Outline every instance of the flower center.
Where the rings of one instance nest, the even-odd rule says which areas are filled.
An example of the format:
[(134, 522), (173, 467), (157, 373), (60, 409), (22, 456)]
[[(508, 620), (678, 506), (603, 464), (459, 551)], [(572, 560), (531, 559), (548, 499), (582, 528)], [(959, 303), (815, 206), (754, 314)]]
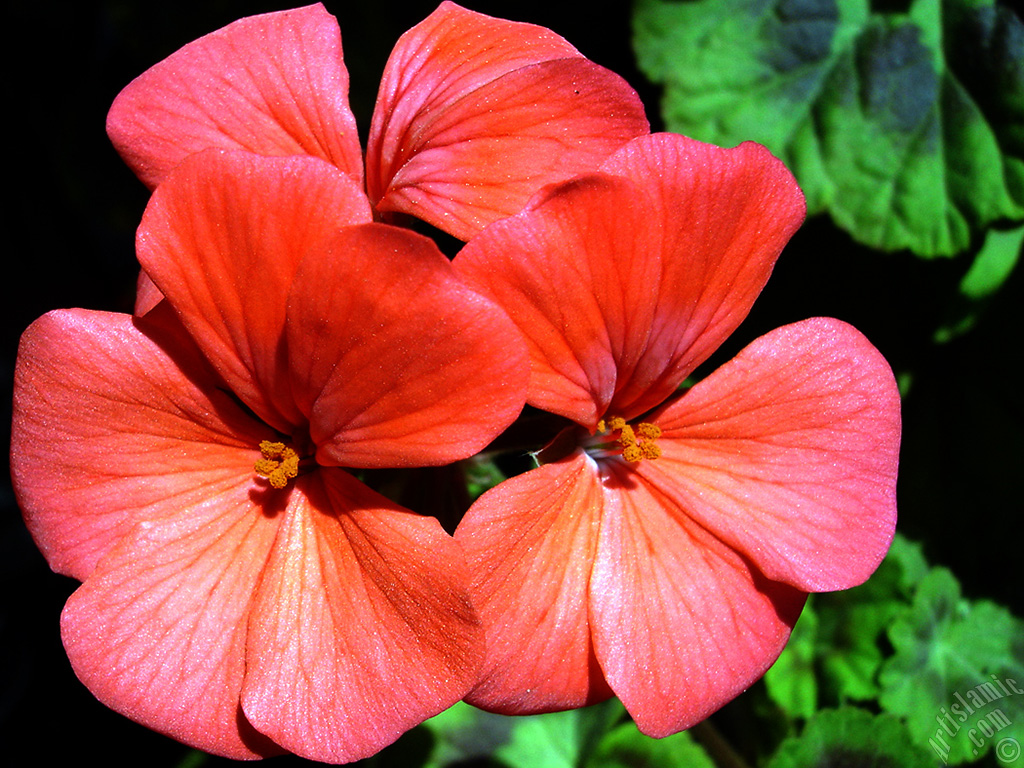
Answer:
[(265, 440), (260, 443), (261, 458), (255, 462), (254, 470), (257, 475), (267, 479), (270, 485), (276, 489), (283, 489), (290, 479), (297, 477), (299, 469), (299, 456), (295, 450), (281, 442), (274, 442)]
[(661, 455), (661, 449), (655, 442), (661, 434), (661, 429), (653, 423), (641, 422), (634, 426), (629, 424), (621, 417), (614, 416), (599, 421), (596, 434), (588, 440), (584, 446), (591, 455), (598, 458), (619, 454), (629, 463), (638, 463), (644, 459), (655, 460)]

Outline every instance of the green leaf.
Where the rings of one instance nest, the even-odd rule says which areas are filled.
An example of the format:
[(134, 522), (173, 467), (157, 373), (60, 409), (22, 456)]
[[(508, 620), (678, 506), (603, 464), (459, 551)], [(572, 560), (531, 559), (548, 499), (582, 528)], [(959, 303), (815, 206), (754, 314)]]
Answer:
[(616, 699), (604, 703), (581, 709), (522, 718), (518, 718), (510, 742), (496, 751), (496, 756), (515, 768), (574, 768), (585, 765), (594, 746), (605, 733), (623, 716), (625, 711)]
[(455, 765), (464, 761), (487, 759), (496, 748), (508, 741), (515, 723), (513, 718), (484, 712), (460, 701), (445, 711), (423, 723), (417, 730), (425, 730), (433, 736), (434, 744), (425, 768), (438, 768)]
[(695, 742), (686, 731), (660, 739), (654, 739), (644, 735), (631, 723), (626, 723), (613, 730), (602, 739), (587, 764), (588, 768), (715, 768), (715, 764), (700, 745)]
[(1013, 229), (990, 229), (987, 233), (984, 242), (975, 256), (970, 268), (961, 280), (959, 287), (960, 299), (955, 303), (951, 312), (952, 318), (937, 329), (934, 338), (937, 343), (945, 343), (964, 334), (974, 326), (991, 298), (1007, 279), (1019, 262), (1024, 241), (1024, 225)]
[(586, 764), (591, 752), (601, 739), (626, 713), (620, 702), (614, 699), (586, 708), (541, 715), (513, 717), (484, 712), (461, 702), (422, 724), (435, 738), (427, 768), (441, 768), (471, 761), (488, 760), (485, 764), (513, 768), (578, 768)]
[[(919, 585), (929, 571), (929, 566), (923, 554), (923, 548), (920, 543), (911, 541), (906, 538), (900, 533), (896, 533), (883, 565), (887, 569), (890, 564), (896, 566), (898, 573), (896, 577), (897, 588), (900, 594), (909, 600), (914, 596)], [(876, 581), (874, 576), (870, 581)]]
[(506, 477), (494, 460), (481, 454), (467, 459), (464, 463), (466, 477), (467, 489), (471, 500), (475, 500), (486, 491), (502, 482)]
[(859, 242), (890, 250), (907, 248), (923, 256), (951, 255), (969, 248), (971, 239), (996, 220), (1024, 220), (1024, 26), (1012, 12), (987, 0), (914, 0), (906, 14), (873, 14), (865, 0), (699, 0), (683, 3), (666, 0), (638, 0), (634, 18), (635, 44), (639, 65), (649, 78), (665, 87), (662, 109), (667, 129), (728, 147), (749, 139), (763, 143), (790, 166), (804, 190), (811, 212), (826, 211)]
[(1019, 260), (1024, 239), (1024, 225), (1011, 230), (990, 230), (970, 269), (965, 275), (960, 285), (960, 291), (966, 298), (977, 301), (987, 298), (996, 292), (1010, 274)]
[(803, 610), (786, 646), (776, 662), (765, 674), (764, 679), (769, 697), (791, 717), (808, 719), (817, 711), (817, 681), (814, 666), (818, 620), (811, 603), (811, 597)]
[(828, 766), (848, 766), (886, 768), (917, 768), (929, 764), (927, 753), (909, 743), (907, 731), (896, 718), (888, 715), (875, 715), (855, 707), (846, 707), (834, 710), (823, 710), (810, 720), (800, 736), (786, 739), (769, 762), (766, 768), (824, 768)]
[(995, 603), (962, 599), (958, 582), (947, 569), (934, 568), (922, 579), (911, 611), (892, 624), (888, 635), (896, 652), (880, 670), (880, 704), (886, 711), (904, 717), (913, 742), (930, 748), (946, 763), (956, 764), (977, 759), (995, 745), (997, 756), (1013, 742), (1024, 745), (1024, 623)]
[(814, 606), (819, 618), (815, 646), (816, 659), (821, 671), (821, 686), (826, 699), (839, 703), (870, 700), (878, 696), (877, 675), (883, 661), (880, 643), (885, 630), (895, 618), (909, 609), (911, 595), (928, 567), (918, 545), (897, 534), (886, 558), (872, 577), (865, 583), (850, 590), (813, 596)]

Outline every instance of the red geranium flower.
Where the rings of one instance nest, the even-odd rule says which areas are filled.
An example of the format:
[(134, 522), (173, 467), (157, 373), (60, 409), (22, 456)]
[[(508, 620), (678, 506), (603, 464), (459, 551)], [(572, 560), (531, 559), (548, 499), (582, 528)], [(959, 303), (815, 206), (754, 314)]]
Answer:
[(213, 150), (188, 157), (155, 191), (138, 233), (139, 260), (167, 299), (143, 318), (81, 310), (50, 312), (24, 332), (16, 372), (12, 465), (16, 491), (32, 534), (54, 570), (85, 581), (67, 602), (61, 621), (64, 644), (77, 675), (102, 702), (139, 722), (201, 749), (238, 759), (288, 751), (319, 760), (344, 763), (373, 753), (413, 726), (459, 700), (475, 682), (481, 656), (481, 631), (467, 594), (468, 575), (463, 555), (434, 519), (415, 515), (377, 494), (344, 469), (444, 464), (473, 454), (513, 420), (522, 406), (527, 358), (517, 331), (500, 310), (465, 286), (429, 238), (372, 221), (366, 198), (350, 179), (322, 160), (306, 157), (272, 158)]
[(848, 588), (867, 579), (887, 551), (895, 525), (895, 484), (900, 426), (898, 393), (889, 365), (859, 332), (838, 320), (818, 318), (779, 328), (749, 345), (736, 358), (685, 391), (680, 385), (742, 321), (768, 277), (778, 255), (805, 215), (804, 199), (790, 173), (762, 147), (748, 143), (729, 151), (670, 134), (637, 138), (608, 160), (601, 171), (541, 193), (522, 213), (490, 226), (454, 259), (459, 273), (505, 308), (527, 339), (532, 366), (527, 402), (575, 422), (539, 455), (541, 466), (504, 482), (477, 500), (456, 531), (474, 571), (471, 593), (487, 634), (487, 656), (480, 682), (467, 701), (506, 714), (578, 707), (616, 694), (646, 734), (660, 737), (690, 727), (745, 689), (767, 669), (783, 648), (808, 592)]
[[(383, 75), (368, 142), (366, 187), (376, 211), (407, 213), (465, 240), (492, 221), (517, 212), (538, 188), (593, 168), (625, 142), (649, 130), (640, 99), (620, 77), (586, 59), (561, 37), (542, 27), (492, 18), (446, 2), (398, 41)], [(145, 183), (153, 188), (183, 157), (206, 148), (243, 149), (266, 155), (308, 154), (330, 161), (362, 186), (363, 162), (354, 118), (348, 103), (348, 79), (337, 21), (321, 5), (245, 18), (189, 44), (140, 76), (117, 97), (108, 116), (107, 131), (121, 155)]]

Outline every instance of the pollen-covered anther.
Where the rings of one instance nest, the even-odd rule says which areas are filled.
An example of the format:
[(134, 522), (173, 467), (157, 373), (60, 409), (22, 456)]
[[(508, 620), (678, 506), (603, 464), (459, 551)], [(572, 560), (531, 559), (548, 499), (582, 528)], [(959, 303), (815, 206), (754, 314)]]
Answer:
[(283, 489), (289, 480), (297, 477), (299, 468), (299, 457), (295, 450), (280, 442), (274, 442), (265, 440), (260, 443), (262, 458), (256, 461), (254, 465), (254, 471), (258, 476), (266, 478), (271, 486), (276, 489)]
[(642, 439), (652, 441), (661, 436), (662, 432), (661, 428), (654, 424), (645, 422), (642, 422), (636, 426), (636, 432)]
[(610, 433), (619, 432), (616, 440), (620, 448), (623, 459), (631, 463), (637, 463), (645, 459), (652, 460), (661, 456), (661, 449), (655, 442), (661, 434), (661, 429), (655, 424), (644, 422), (635, 425), (629, 425), (622, 417), (610, 417), (606, 420), (602, 419), (598, 424), (598, 432)]

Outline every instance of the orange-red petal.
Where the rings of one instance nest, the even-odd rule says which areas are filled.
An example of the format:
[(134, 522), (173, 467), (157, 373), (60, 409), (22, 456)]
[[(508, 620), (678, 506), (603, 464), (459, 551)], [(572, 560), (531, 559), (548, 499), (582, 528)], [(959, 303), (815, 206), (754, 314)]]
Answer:
[(480, 450), (516, 418), (522, 408), (529, 371), (524, 345), (517, 330), (500, 308), (469, 289), (430, 239), (409, 231), (383, 224), (369, 224), (341, 229), (334, 238), (308, 253), (296, 275), (287, 316), (287, 343), (292, 395), (308, 419), (319, 463), (352, 467), (436, 466), (466, 457)]
[(249, 416), (217, 386), (218, 380), (183, 331), (172, 322), (159, 324), (160, 307), (140, 321), (126, 315), (74, 310), (53, 312), (34, 322), (23, 335), (15, 375), (11, 462), (14, 485), (30, 531), (53, 570), (85, 580), (100, 558), (138, 523), (180, 508), (189, 508), (251, 476), (256, 444), (267, 435), (267, 429)]
[(573, 708), (600, 701), (611, 694), (596, 663), (592, 646), (588, 591), (606, 497), (593, 461), (580, 451), (559, 462), (545, 465), (503, 482), (477, 500), (458, 527), (455, 537), (465, 550), (472, 574), (472, 598), (485, 627), (487, 654), (479, 683), (466, 700), (478, 707), (511, 715)]
[(261, 731), (292, 752), (324, 762), (347, 762), (374, 754), (410, 728), (458, 701), (475, 681), (482, 651), (480, 628), (467, 594), (468, 575), (461, 551), (433, 518), (421, 517), (395, 506), (340, 470), (328, 469), (300, 478), (286, 508), (279, 513), (281, 530), (261, 584), (249, 625), (242, 705), (247, 718)]
[(656, 406), (737, 327), (765, 283), (781, 249), (804, 217), (804, 199), (787, 169), (761, 146), (749, 143), (727, 150), (666, 133), (636, 139), (613, 156), (600, 172), (542, 192), (524, 212), (491, 226), (468, 244), (455, 259), (456, 267), (473, 285), (496, 300), (518, 325), (530, 345), (532, 374), (528, 403), (591, 427), (608, 411), (629, 419)]
[(632, 472), (628, 465), (617, 459), (605, 464), (603, 476), (607, 496), (589, 591), (589, 601), (595, 651), (609, 684), (644, 733), (658, 738), (681, 731), (707, 717), (756, 681), (778, 657), (802, 608), (806, 595), (786, 585), (769, 581), (750, 563)]
[[(150, 511), (120, 539), (68, 601), (61, 618), (63, 642), (75, 673), (101, 702), (132, 719), (194, 747), (239, 760), (281, 753), (281, 749), (255, 731), (241, 713), (239, 697), (246, 668), (246, 619), (278, 526), (251, 496), (251, 476), (235, 476), (234, 481), (201, 486), (202, 497), (187, 496)], [(185, 472), (178, 480), (182, 486), (195, 479)]]
[(271, 426), (288, 433), (305, 419), (292, 401), (283, 340), (287, 300), (298, 263), (323, 240), (344, 225), (371, 220), (367, 199), (353, 182), (328, 163), (310, 157), (268, 158), (248, 153), (210, 150), (187, 157), (154, 193), (140, 225), (137, 242), (138, 256), (143, 268), (177, 312), (200, 347), (236, 395)]
[(336, 19), (321, 4), (245, 18), (194, 41), (143, 73), (125, 88), (114, 101), (107, 120), (108, 135), (127, 163), (150, 188), (155, 187), (187, 155), (210, 148), (240, 149), (271, 156), (310, 155), (335, 164), (357, 184), (362, 184), (362, 157), (354, 117), (348, 105), (349, 76), (342, 59), (341, 37)]
[(464, 548), (472, 571), (472, 597), (485, 627), (487, 653), (479, 683), (466, 699), (475, 706), (509, 715), (579, 707), (615, 693), (645, 733), (661, 737), (688, 727), (724, 704), (760, 677), (781, 652), (806, 595), (787, 585), (769, 581), (749, 561), (705, 530), (618, 458), (596, 462), (579, 450), (564, 459), (517, 476), (488, 491), (473, 505), (455, 533)]
[(367, 187), (377, 209), (412, 214), (464, 240), (491, 222), (518, 211), (537, 189), (594, 167), (626, 141), (649, 130), (640, 100), (620, 77), (584, 58), (563, 39), (543, 27), (492, 18), (444, 1), (432, 15), (401, 37), (386, 67), (371, 128), (367, 154)]
[(662, 428), (660, 459), (640, 464), (636, 471), (694, 520), (749, 559), (770, 578), (811, 592), (850, 588), (864, 581), (875, 569), (889, 548), (896, 521), (896, 482), (900, 434), (900, 401), (893, 374), (881, 354), (855, 329), (839, 320), (816, 318), (780, 328), (760, 338), (652, 418)]

